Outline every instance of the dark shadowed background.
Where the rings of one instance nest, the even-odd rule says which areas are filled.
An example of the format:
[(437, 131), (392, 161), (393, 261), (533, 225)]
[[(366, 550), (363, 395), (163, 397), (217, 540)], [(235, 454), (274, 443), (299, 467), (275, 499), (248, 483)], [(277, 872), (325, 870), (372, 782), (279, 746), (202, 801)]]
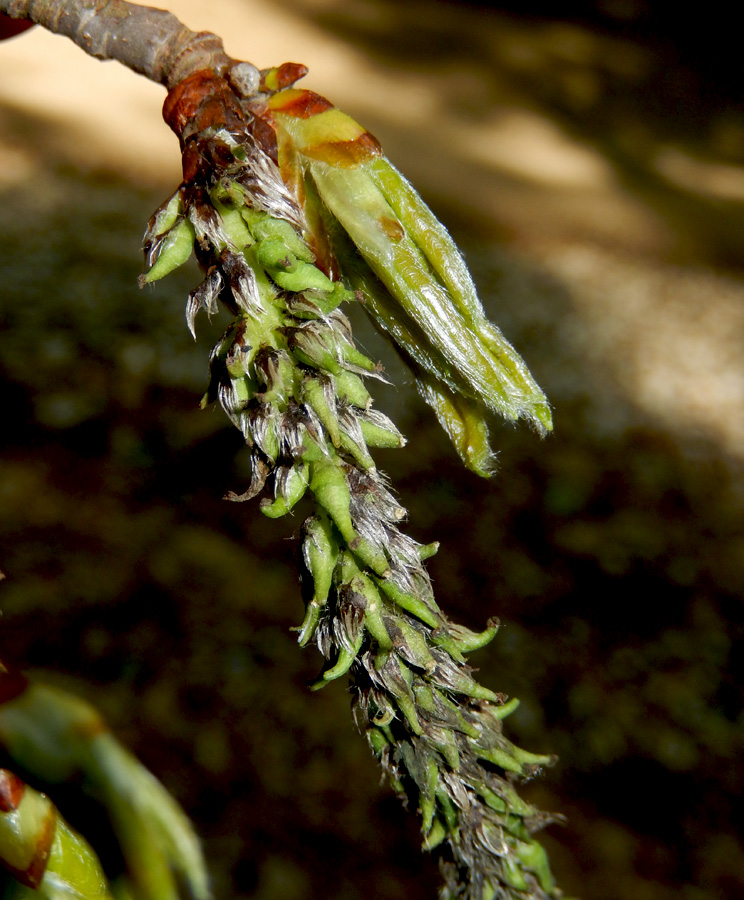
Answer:
[[(486, 685), (523, 699), (506, 730), (523, 747), (560, 754), (559, 766), (525, 789), (533, 800), (569, 818), (544, 837), (565, 892), (589, 900), (714, 900), (744, 896), (741, 829), (744, 386), (744, 131), (738, 34), (718, 1), (685, 15), (676, 4), (623, 0), (566, 4), (487, 4), (378, 0), (226, 0), (209, 5), (181, 0), (170, 7), (192, 27), (222, 32), (229, 52), (265, 66), (289, 59), (309, 63), (307, 83), (365, 122), (450, 228), (471, 266), (488, 312), (522, 353), (554, 404), (555, 432), (549, 439), (495, 424), (501, 471), (487, 484), (464, 471), (383, 341), (355, 314), (357, 334), (398, 383), (375, 391), (377, 407), (393, 415), (410, 441), (406, 450), (378, 454), (410, 514), (410, 534), (443, 543), (431, 566), (440, 606), (472, 628), (497, 613), (504, 625), (494, 644), (473, 658)], [(85, 695), (186, 807), (203, 836), (218, 896), (291, 900), (423, 900), (437, 895), (437, 869), (419, 850), (416, 822), (380, 784), (376, 764), (352, 723), (342, 683), (313, 694), (306, 687), (320, 666), (314, 649), (298, 650), (291, 628), (303, 619), (293, 560), (303, 513), (268, 523), (253, 504), (233, 505), (220, 498), (249, 479), (247, 453), (219, 410), (200, 411), (208, 351), (224, 323), (201, 321), (196, 345), (185, 330), (183, 305), (199, 274), (190, 266), (147, 292), (136, 289), (143, 224), (178, 181), (178, 147), (158, 118), (163, 90), (37, 30), (0, 45), (0, 352), (3, 385), (0, 483), (1, 653), (39, 676)], [(97, 810), (65, 788), (55, 795), (67, 817), (84, 830), (100, 832)]]

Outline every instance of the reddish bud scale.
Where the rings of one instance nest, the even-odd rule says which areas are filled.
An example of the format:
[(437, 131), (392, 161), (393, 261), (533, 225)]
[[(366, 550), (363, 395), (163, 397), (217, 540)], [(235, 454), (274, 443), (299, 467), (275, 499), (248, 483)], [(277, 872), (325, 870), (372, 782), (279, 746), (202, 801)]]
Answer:
[(308, 141), (299, 148), (304, 156), (326, 162), (334, 166), (353, 167), (382, 154), (381, 144), (374, 136), (349, 117), (339, 111), (325, 98), (311, 90), (289, 89), (273, 95), (268, 101), (269, 112), (274, 115), (280, 123), (283, 116), (306, 120), (321, 117), (308, 131)]
[[(11, 859), (3, 858), (0, 863), (18, 882), (34, 890), (38, 889), (45, 874), (56, 832), (57, 820), (56, 809), (44, 795), (35, 795), (44, 801), (43, 819), (37, 818), (33, 825), (33, 834), (23, 835), (23, 843), (16, 847)], [(8, 809), (0, 809), (0, 813), (11, 813), (18, 809), (25, 793), (25, 786), (14, 774), (1, 769), (2, 776), (8, 775), (19, 784), (13, 784), (8, 788), (12, 793), (11, 797), (4, 801), (11, 804)], [(2, 783), (0, 779), (0, 793), (2, 793)], [(28, 846), (24, 846), (27, 842), (32, 842)]]
[(297, 118), (307, 119), (320, 113), (334, 108), (333, 104), (324, 97), (311, 90), (301, 89), (283, 90), (280, 94), (271, 98), (269, 105), (272, 109)]
[(302, 64), (287, 62), (277, 67), (261, 70), (260, 90), (264, 92), (272, 92), (279, 91), (291, 86), (298, 80), (304, 77), (309, 72), (308, 67)]
[(5, 769), (0, 769), (0, 812), (4, 813), (11, 812), (17, 809), (25, 791), (25, 784), (12, 771)]
[(38, 834), (36, 849), (36, 854), (29, 866), (24, 872), (13, 872), (14, 877), (23, 884), (35, 890), (40, 886), (46, 870), (56, 830), (57, 816), (54, 807), (50, 806), (49, 814), (45, 820), (42, 831)]
[(163, 108), (163, 117), (166, 123), (178, 136), (183, 146), (190, 137), (209, 128), (244, 128), (245, 118), (239, 101), (227, 81), (209, 68), (194, 73), (177, 84), (167, 95)]
[(25, 19), (18, 19), (12, 18), (4, 13), (0, 13), (0, 41), (17, 35), (34, 26), (32, 21)]

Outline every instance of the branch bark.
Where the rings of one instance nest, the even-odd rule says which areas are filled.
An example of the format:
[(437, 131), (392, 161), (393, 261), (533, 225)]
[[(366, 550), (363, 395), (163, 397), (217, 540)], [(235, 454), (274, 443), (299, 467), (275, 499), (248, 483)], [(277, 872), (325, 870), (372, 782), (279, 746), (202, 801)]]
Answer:
[(53, 32), (67, 36), (86, 53), (102, 60), (115, 60), (153, 81), (161, 83), (169, 89), (196, 71), (211, 70), (218, 75), (225, 75), (237, 61), (226, 55), (221, 38), (209, 32), (193, 32), (169, 12), (120, 0), (0, 0), (0, 11), (15, 19), (27, 19)]

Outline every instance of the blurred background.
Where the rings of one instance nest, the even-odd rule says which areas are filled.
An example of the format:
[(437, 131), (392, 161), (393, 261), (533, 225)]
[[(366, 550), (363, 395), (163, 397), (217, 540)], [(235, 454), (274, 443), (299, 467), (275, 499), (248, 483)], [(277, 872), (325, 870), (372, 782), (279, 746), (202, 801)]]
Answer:
[[(742, 590), (744, 586), (744, 255), (744, 123), (738, 34), (719, 0), (685, 14), (678, 4), (633, 0), (564, 3), (460, 3), (431, 0), (174, 0), (169, 7), (192, 28), (222, 33), (229, 53), (264, 67), (290, 60), (310, 65), (306, 83), (365, 123), (452, 231), (474, 273), (486, 310), (521, 352), (554, 405), (555, 433), (543, 442), (527, 430), (493, 425), (501, 470), (488, 484), (464, 471), (388, 348), (354, 310), (354, 327), (369, 353), (383, 360), (397, 386), (376, 389), (376, 402), (409, 436), (408, 449), (378, 454), (410, 514), (410, 534), (443, 544), (431, 567), (440, 604), (454, 619), (476, 628), (495, 613), (504, 624), (495, 642), (472, 658), (486, 685), (522, 699), (506, 730), (523, 747), (560, 754), (558, 766), (524, 790), (532, 800), (569, 818), (544, 836), (565, 893), (589, 900), (707, 900), (742, 897)], [(143, 225), (180, 179), (178, 144), (159, 118), (164, 91), (116, 65), (88, 59), (68, 41), (36, 29), (0, 45), (0, 348), (3, 416), (0, 477), (1, 655), (97, 704), (119, 735), (180, 799), (203, 835), (218, 897), (294, 900), (423, 900), (437, 895), (437, 866), (420, 853), (416, 822), (380, 782), (376, 764), (353, 726), (342, 683), (311, 695), (306, 686), (320, 668), (315, 649), (298, 650), (291, 628), (303, 619), (294, 563), (302, 510), (288, 520), (264, 521), (255, 504), (229, 504), (220, 497), (247, 484), (250, 468), (239, 437), (218, 410), (200, 411), (208, 352), (225, 322), (200, 322), (197, 344), (185, 331), (184, 302), (200, 275), (190, 266), (145, 292), (137, 290)], [(89, 832), (96, 812), (65, 790), (56, 795), (67, 818)]]

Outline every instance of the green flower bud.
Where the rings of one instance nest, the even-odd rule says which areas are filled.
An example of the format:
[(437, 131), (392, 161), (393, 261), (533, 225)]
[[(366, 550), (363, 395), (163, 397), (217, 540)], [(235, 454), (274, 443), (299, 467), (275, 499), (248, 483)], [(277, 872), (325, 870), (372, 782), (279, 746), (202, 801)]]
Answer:
[(410, 665), (414, 666), (426, 672), (430, 672), (436, 667), (436, 663), (430, 652), (423, 634), (415, 627), (407, 622), (404, 617), (399, 616), (391, 623), (390, 632), (396, 652)]
[(450, 637), (454, 640), (460, 652), (469, 653), (486, 646), (495, 636), (500, 626), (498, 618), (490, 618), (486, 629), (479, 633), (474, 632), (464, 626), (453, 623), (449, 623), (446, 631), (441, 634), (434, 633), (433, 637), (434, 643), (440, 643), (440, 638)]
[(195, 229), (189, 220), (185, 218), (168, 231), (167, 235), (157, 251), (157, 259), (148, 272), (140, 277), (140, 285), (151, 283), (164, 277), (187, 261), (192, 254), (195, 238)]
[(350, 512), (350, 492), (343, 472), (339, 466), (338, 461), (331, 458), (312, 463), (311, 472), (310, 487), (319, 505), (325, 509), (343, 537), (347, 544), (354, 540), (357, 536), (352, 523)]
[(371, 636), (381, 649), (388, 650), (392, 649), (393, 643), (382, 616), (384, 602), (373, 581), (362, 572), (351, 553), (344, 551), (340, 556), (339, 563), (341, 580), (346, 583), (365, 600), (364, 625)]
[(489, 710), (492, 716), (497, 719), (501, 719), (505, 718), (514, 712), (519, 707), (520, 703), (518, 698), (515, 697), (510, 700), (497, 707), (493, 707)]
[(380, 756), (385, 748), (389, 746), (389, 742), (380, 728), (372, 728), (367, 730), (367, 736), (372, 749), (376, 756)]
[(157, 257), (163, 241), (167, 234), (184, 214), (184, 207), (182, 194), (180, 188), (155, 211), (148, 223), (143, 240), (143, 246), (147, 265), (149, 268)]
[(329, 291), (324, 291), (308, 289), (299, 294), (295, 294), (286, 298), (287, 307), (292, 314), (301, 319), (313, 319), (327, 316), (339, 307), (342, 302), (351, 302), (357, 299), (355, 293), (345, 288), (342, 282), (332, 282), (334, 288)]
[(300, 391), (300, 400), (312, 408), (328, 434), (334, 447), (338, 448), (340, 444), (340, 434), (332, 381), (328, 378), (321, 375), (313, 376), (308, 374), (303, 380)]
[[(240, 251), (253, 243), (253, 238), (239, 210), (225, 206), (216, 199), (213, 192), (210, 197), (219, 216), (221, 232), (226, 240), (225, 245), (230, 247), (236, 251)], [(224, 249), (221, 245), (223, 240), (215, 244), (215, 249), (219, 250)]]
[(514, 748), (511, 744), (508, 749), (496, 746), (488, 748), (475, 747), (477, 757), (483, 759), (496, 765), (508, 772), (512, 772), (518, 774), (523, 774), (523, 766), (513, 755), (510, 751)]
[(308, 487), (307, 466), (297, 461), (294, 465), (280, 467), (275, 474), (275, 492), (277, 496), (273, 502), (264, 499), (260, 506), (261, 512), (269, 518), (278, 518), (289, 513), (304, 495)]
[(288, 272), (293, 272), (297, 270), (298, 264), (297, 258), (282, 240), (274, 238), (260, 241), (256, 248), (256, 257), (259, 263), (267, 269)]
[(429, 676), (433, 682), (443, 688), (475, 699), (488, 701), (499, 705), (502, 703), (503, 697), (481, 685), (468, 675), (465, 668), (461, 666), (449, 665), (445, 668), (439, 665)]
[(340, 345), (340, 355), (346, 368), (353, 371), (372, 373), (379, 376), (381, 371), (381, 367), (356, 348), (354, 344), (350, 342), (342, 342)]
[(434, 556), (438, 552), (440, 545), (439, 541), (435, 541), (424, 545), (418, 545), (418, 553), (421, 561), (425, 561)]
[(436, 807), (436, 788), (439, 778), (439, 766), (434, 758), (430, 757), (427, 762), (426, 766), (425, 777), (423, 784), (419, 786), (419, 806), (422, 817), (422, 829), (425, 835), (429, 834), (432, 828)]
[(453, 729), (474, 739), (479, 739), (481, 733), (479, 729), (468, 722), (463, 714), (460, 704), (449, 698), (446, 693), (430, 685), (433, 705), (431, 715), (432, 723)]
[(502, 865), (501, 876), (508, 885), (520, 891), (526, 891), (529, 887), (523, 872), (514, 859), (507, 855), (502, 858)]
[(290, 222), (271, 216), (264, 212), (257, 211), (246, 205), (247, 198), (244, 194), (242, 198), (237, 201), (242, 216), (255, 240), (259, 242), (276, 240), (281, 242), (297, 259), (310, 263), (314, 262), (313, 253), (297, 232)]
[(449, 767), (455, 772), (459, 771), (460, 765), (460, 756), (455, 735), (451, 729), (427, 725), (426, 732), (428, 741), (441, 753)]
[(400, 710), (403, 714), (412, 732), (417, 735), (423, 734), (423, 727), (418, 717), (416, 705), (413, 699), (405, 694), (395, 696), (395, 701)]
[(342, 369), (334, 374), (334, 379), (337, 395), (339, 399), (347, 402), (361, 409), (367, 410), (370, 408), (372, 401), (371, 397), (360, 377), (355, 373)]
[(542, 889), (547, 892), (553, 891), (555, 887), (555, 881), (550, 871), (547, 854), (543, 846), (535, 841), (519, 842), (516, 848), (516, 855), (527, 868), (534, 873)]
[(434, 819), (431, 829), (426, 835), (423, 844), (425, 850), (431, 851), (441, 844), (447, 836), (447, 831), (444, 825), (439, 819)]
[(333, 374), (340, 374), (342, 370), (338, 357), (338, 352), (335, 337), (329, 330), (317, 327), (314, 322), (309, 322), (297, 327), (288, 327), (284, 329), (289, 347), (298, 360), (304, 364), (316, 368), (322, 369)]
[(383, 592), (402, 609), (434, 628), (438, 628), (444, 623), (441, 615), (432, 598), (424, 600), (404, 590), (392, 578), (381, 579), (378, 583)]
[(405, 446), (406, 440), (391, 420), (383, 414), (373, 409), (358, 413), (357, 418), (364, 439), (369, 446), (387, 448), (399, 448)]
[(284, 290), (298, 292), (310, 289), (318, 291), (330, 292), (334, 291), (334, 284), (327, 276), (311, 263), (297, 262), (294, 269), (285, 271), (280, 268), (273, 269), (270, 274), (274, 281)]
[(359, 468), (372, 472), (376, 471), (374, 461), (370, 454), (354, 409), (344, 404), (339, 411), (340, 441), (340, 447), (353, 458)]
[(333, 579), (333, 575), (339, 555), (339, 548), (330, 522), (326, 516), (316, 516), (306, 520), (303, 526), (302, 557), (313, 587), (312, 595), (307, 605), (306, 616), (300, 628), (298, 640), (301, 646), (305, 646), (314, 634), (322, 608), (326, 605)]
[(356, 659), (364, 639), (364, 630), (361, 628), (353, 645), (346, 647), (341, 646), (339, 649), (337, 659), (334, 665), (330, 668), (324, 671), (320, 679), (311, 685), (311, 690), (317, 690), (325, 685), (327, 682), (338, 679), (346, 674)]
[(353, 525), (350, 512), (351, 498), (342, 462), (337, 458), (331, 458), (312, 462), (311, 471), (310, 488), (319, 504), (326, 510), (349, 547), (359, 559), (375, 573), (384, 577), (389, 575), (390, 571), (387, 559), (381, 551), (376, 550), (364, 539), (357, 534)]
[(264, 345), (255, 354), (253, 361), (253, 373), (256, 384), (256, 393), (259, 400), (265, 404), (269, 404), (280, 413), (285, 412), (294, 396), (299, 378), (299, 374), (287, 351), (279, 350)]

